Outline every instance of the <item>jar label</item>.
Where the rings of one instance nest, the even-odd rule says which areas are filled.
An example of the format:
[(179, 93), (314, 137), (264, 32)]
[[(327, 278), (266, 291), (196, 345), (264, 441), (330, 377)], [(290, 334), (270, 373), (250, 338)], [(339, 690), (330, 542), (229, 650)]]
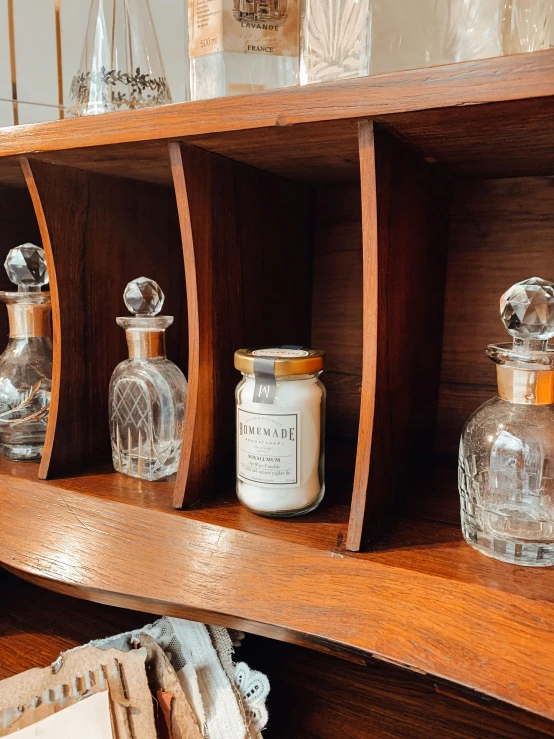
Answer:
[(207, 54), (222, 51), (279, 56), (298, 56), (299, 18), (299, 7), (298, 0), (188, 0), (189, 44), (189, 57), (196, 57)]
[(264, 357), (285, 359), (292, 358), (303, 358), (309, 356), (310, 352), (302, 349), (274, 348), (267, 349), (253, 350), (252, 355), (259, 357)]
[(238, 405), (237, 410), (237, 475), (240, 480), (267, 486), (288, 486), (295, 487), (299, 485), (298, 461), (299, 457), (299, 412), (294, 412), (285, 414), (273, 413), (258, 413), (246, 410)]

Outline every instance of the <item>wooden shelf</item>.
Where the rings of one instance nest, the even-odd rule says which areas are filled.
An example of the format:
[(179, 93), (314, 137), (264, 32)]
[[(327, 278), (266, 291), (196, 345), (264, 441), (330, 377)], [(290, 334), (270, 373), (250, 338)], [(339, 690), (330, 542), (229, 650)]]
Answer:
[[(554, 654), (554, 572), (516, 569), (482, 557), (463, 543), (459, 527), (455, 469), (438, 469), (422, 488), (421, 474), (436, 452), (454, 455), (464, 419), (494, 392), (494, 368), (483, 356), (484, 345), (503, 336), (496, 301), (508, 286), (532, 273), (551, 278), (551, 247), (554, 233), (554, 50), (222, 100), (0, 130), (0, 244), (5, 252), (16, 243), (42, 238), (52, 275), (54, 352), (52, 408), (42, 466), (0, 464), (0, 563), (49, 588), (95, 601), (244, 627), (253, 632), (345, 654), (369, 655), (441, 677), (553, 719), (549, 673)], [(258, 518), (239, 506), (233, 495), (233, 349), (269, 343), (311, 344), (328, 350), (328, 446), (326, 499), (318, 511), (292, 522)], [(108, 463), (107, 386), (114, 367), (125, 355), (123, 332), (115, 324), (125, 283), (142, 272), (160, 281), (176, 323), (168, 333), (170, 357), (188, 374), (189, 390), (181, 465), (176, 482), (148, 484), (113, 473)]]
[(357, 121), (369, 118), (393, 129), (419, 151), (460, 174), (476, 176), (509, 176), (551, 173), (554, 162), (553, 110), (550, 98), (554, 95), (554, 50), (531, 53), (296, 88), (278, 90), (252, 95), (178, 104), (160, 108), (12, 127), (0, 130), (0, 182), (23, 185), (17, 157), (29, 156), (102, 173), (172, 185), (167, 156), (167, 142), (181, 141), (290, 178), (306, 182), (350, 181), (358, 176)]
[[(355, 555), (344, 550), (344, 521), (334, 521), (332, 509), (298, 521), (291, 530), (284, 522), (260, 519), (233, 506), (178, 512), (171, 509), (170, 493), (163, 485), (143, 484), (133, 487), (127, 477), (107, 472), (47, 482), (34, 480), (28, 465), (2, 463), (0, 471), (0, 508), (2, 515), (0, 562), (24, 578), (59, 592), (112, 605), (218, 623), (328, 651), (361, 653), (441, 677), (553, 719), (554, 711), (544, 680), (554, 656), (554, 572), (516, 568), (487, 559), (465, 545), (457, 524), (405, 516), (373, 551)], [(436, 478), (440, 493), (448, 499), (439, 510), (454, 510), (457, 493), (449, 471), (447, 488)]]

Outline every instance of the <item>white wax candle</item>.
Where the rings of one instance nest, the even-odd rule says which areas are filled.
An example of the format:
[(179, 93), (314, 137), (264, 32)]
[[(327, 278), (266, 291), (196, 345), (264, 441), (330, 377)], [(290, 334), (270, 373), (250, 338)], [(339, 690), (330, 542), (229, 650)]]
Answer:
[(325, 406), (325, 388), (316, 375), (308, 375), (277, 377), (273, 404), (253, 403), (255, 384), (254, 375), (246, 375), (237, 388), (237, 494), (242, 503), (253, 510), (268, 515), (291, 515), (309, 510), (317, 506), (324, 492), (322, 446), (322, 416)]

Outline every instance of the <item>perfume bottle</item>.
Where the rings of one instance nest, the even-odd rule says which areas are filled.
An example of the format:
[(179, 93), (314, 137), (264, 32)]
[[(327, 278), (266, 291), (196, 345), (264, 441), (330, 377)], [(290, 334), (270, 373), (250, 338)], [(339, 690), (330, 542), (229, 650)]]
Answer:
[(41, 287), (49, 282), (44, 251), (40, 248), (31, 244), (25, 244), (9, 251), (4, 265), (10, 280), (19, 287), (17, 292), (0, 292), (0, 300), (7, 304), (9, 323), (9, 340), (6, 348), (0, 357), (0, 453), (9, 460), (26, 460), (39, 459), (42, 455), (50, 405), (52, 368), (51, 309), (50, 293), (41, 291)]
[(539, 278), (531, 278), (513, 286), (501, 297), (500, 306), (502, 321), (514, 340), (509, 344), (489, 345), (485, 353), (497, 364), (498, 396), (486, 402), (468, 419), (462, 434), (459, 452), (459, 485), (463, 534), (467, 542), (482, 553), (509, 563), (539, 567), (554, 565), (554, 348), (547, 343), (554, 334), (554, 284)]
[(188, 24), (190, 69), (191, 99), (196, 100), (242, 94), (298, 84), (299, 38), (299, 0), (210, 0), (209, 8), (204, 0), (189, 0)]
[(182, 444), (183, 425), (187, 393), (187, 380), (179, 368), (165, 357), (165, 331), (173, 322), (173, 317), (159, 315), (165, 298), (157, 282), (141, 277), (129, 282), (124, 292), (125, 305), (134, 316), (116, 318), (118, 325), (125, 329), (130, 358), (118, 364), (111, 378), (109, 393), (109, 414), (113, 463), (116, 470), (131, 476), (152, 481), (169, 478), (177, 472)]

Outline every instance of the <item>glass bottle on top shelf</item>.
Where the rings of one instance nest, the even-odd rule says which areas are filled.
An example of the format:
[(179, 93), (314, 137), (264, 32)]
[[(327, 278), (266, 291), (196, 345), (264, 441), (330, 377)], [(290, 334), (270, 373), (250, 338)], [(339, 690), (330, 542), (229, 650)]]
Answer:
[(41, 292), (41, 287), (49, 282), (44, 250), (31, 244), (25, 244), (9, 251), (4, 266), (11, 281), (18, 286), (17, 292), (0, 292), (0, 298), (7, 306), (9, 322), (9, 340), (6, 348), (0, 357), (0, 453), (9, 460), (28, 460), (39, 459), (42, 455), (50, 406), (52, 369), (51, 308), (50, 292)]
[(399, 70), (405, 70), (479, 59), (548, 48), (553, 11), (553, 0), (420, 0), (416, 3), (411, 0), (372, 0), (372, 15), (370, 73), (375, 74)]
[(372, 0), (304, 0), (301, 15), (300, 48), (300, 85), (368, 75), (370, 55), (370, 33), (372, 13)]
[(196, 100), (241, 94), (298, 84), (299, 26), (299, 0), (209, 0), (189, 0), (189, 13), (188, 20), (191, 98)]
[(172, 99), (166, 76), (148, 0), (92, 0), (80, 67), (72, 79), (67, 114), (71, 116), (83, 116), (169, 104)]
[(480, 552), (509, 563), (540, 567), (554, 565), (554, 350), (547, 342), (554, 334), (554, 284), (538, 278), (531, 278), (515, 285), (502, 296), (500, 306), (502, 321), (513, 338), (513, 343), (487, 346), (486, 355), (496, 363), (499, 396), (486, 402), (468, 419), (462, 434), (459, 452), (459, 485), (463, 534), (467, 542)]
[(165, 298), (158, 284), (142, 276), (129, 283), (124, 292), (125, 305), (134, 316), (116, 318), (118, 325), (125, 329), (130, 358), (118, 364), (111, 378), (109, 393), (109, 415), (113, 463), (116, 470), (131, 476), (153, 481), (170, 478), (177, 472), (182, 445), (183, 427), (187, 393), (187, 380), (179, 368), (165, 356), (165, 331), (173, 322), (173, 317), (159, 315)]

